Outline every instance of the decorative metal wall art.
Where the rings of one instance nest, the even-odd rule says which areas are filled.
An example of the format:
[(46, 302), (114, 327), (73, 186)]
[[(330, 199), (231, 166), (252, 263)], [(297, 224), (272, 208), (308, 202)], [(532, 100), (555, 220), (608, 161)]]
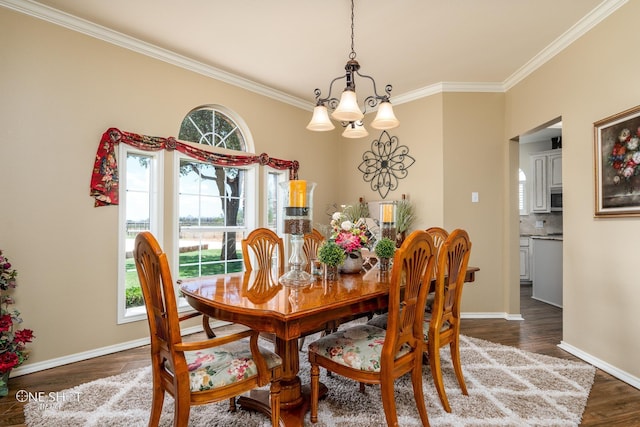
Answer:
[(398, 180), (405, 178), (408, 174), (407, 170), (416, 160), (408, 154), (409, 148), (403, 145), (399, 145), (399, 139), (395, 136), (391, 137), (387, 131), (383, 131), (378, 139), (374, 140), (371, 145), (371, 150), (364, 152), (363, 159), (358, 168), (363, 174), (364, 181), (369, 182), (372, 190), (377, 191), (383, 199), (385, 198), (390, 191), (397, 189), (398, 185)]

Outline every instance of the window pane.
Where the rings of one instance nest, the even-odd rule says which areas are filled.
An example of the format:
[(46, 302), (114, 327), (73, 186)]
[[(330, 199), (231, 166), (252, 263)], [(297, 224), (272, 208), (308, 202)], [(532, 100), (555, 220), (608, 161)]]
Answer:
[(242, 231), (235, 228), (244, 226), (244, 204), (245, 197), (244, 184), (246, 171), (236, 168), (226, 168), (216, 167), (188, 158), (182, 158), (180, 162), (179, 195), (179, 277), (184, 278), (215, 274), (224, 274), (230, 272), (243, 270), (241, 248)]
[(125, 207), (126, 226), (125, 269), (125, 309), (143, 306), (144, 302), (132, 253), (135, 239), (139, 232), (151, 229), (150, 219), (151, 215), (152, 196), (151, 187), (151, 178), (153, 163), (153, 157), (139, 154), (127, 153), (125, 191), (126, 196)]
[(228, 116), (220, 112), (207, 107), (205, 107), (189, 113), (182, 122), (178, 138), (182, 140), (240, 151), (246, 151), (246, 147), (243, 135), (235, 122)]

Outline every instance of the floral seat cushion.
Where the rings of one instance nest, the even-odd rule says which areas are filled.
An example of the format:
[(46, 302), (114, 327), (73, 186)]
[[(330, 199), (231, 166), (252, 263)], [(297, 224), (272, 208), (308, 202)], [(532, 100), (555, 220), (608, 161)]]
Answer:
[[(431, 318), (431, 313), (425, 313), (423, 320), (423, 333), (425, 341), (425, 342), (428, 341), (428, 334)], [(442, 332), (450, 328), (450, 323), (446, 320), (441, 327), (439, 332)]]
[[(309, 351), (331, 360), (337, 363), (359, 370), (376, 372), (380, 371), (380, 364), (381, 354), (386, 335), (386, 330), (367, 324), (352, 327), (342, 331), (335, 332), (309, 344)], [(411, 348), (407, 345), (403, 345), (396, 356), (399, 357), (409, 352)]]
[[(376, 327), (383, 329), (387, 329), (388, 318), (388, 314), (386, 313), (381, 315), (376, 316), (367, 322), (367, 326), (368, 325)], [(429, 326), (431, 318), (431, 313), (425, 313), (423, 321), (423, 334), (425, 342), (428, 341), (428, 336)], [(441, 328), (441, 331), (447, 330), (450, 326), (449, 322), (445, 322)]]
[[(257, 375), (257, 366), (252, 357), (247, 340), (241, 340), (236, 342), (217, 347), (197, 351), (185, 352), (185, 356), (188, 367), (190, 379), (190, 389), (195, 392), (208, 390), (231, 384), (235, 382), (247, 379)], [(265, 359), (268, 370), (283, 363), (281, 358), (275, 353), (260, 347), (260, 352)]]

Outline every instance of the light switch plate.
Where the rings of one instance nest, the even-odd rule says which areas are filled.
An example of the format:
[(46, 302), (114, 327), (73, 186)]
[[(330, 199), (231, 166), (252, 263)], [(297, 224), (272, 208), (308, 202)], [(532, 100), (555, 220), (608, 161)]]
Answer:
[(542, 229), (544, 226), (544, 221), (540, 220), (536, 220), (535, 224), (535, 228), (538, 229)]
[(479, 193), (477, 192), (472, 192), (471, 201), (474, 203), (478, 203), (479, 201)]

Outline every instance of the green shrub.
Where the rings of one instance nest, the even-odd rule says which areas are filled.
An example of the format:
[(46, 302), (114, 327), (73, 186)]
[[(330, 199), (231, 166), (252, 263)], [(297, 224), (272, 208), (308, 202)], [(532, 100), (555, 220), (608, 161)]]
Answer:
[(125, 294), (126, 302), (126, 308), (129, 308), (139, 306), (144, 306), (144, 300), (141, 288), (139, 287), (127, 287), (126, 290), (126, 296)]
[(333, 241), (329, 240), (323, 243), (320, 247), (318, 251), (318, 257), (319, 261), (329, 266), (337, 266), (341, 265), (344, 261), (346, 257), (345, 251), (337, 244)]
[(378, 241), (375, 247), (375, 253), (378, 258), (385, 258), (389, 259), (393, 257), (396, 249), (395, 242), (390, 239), (386, 237), (384, 237)]

